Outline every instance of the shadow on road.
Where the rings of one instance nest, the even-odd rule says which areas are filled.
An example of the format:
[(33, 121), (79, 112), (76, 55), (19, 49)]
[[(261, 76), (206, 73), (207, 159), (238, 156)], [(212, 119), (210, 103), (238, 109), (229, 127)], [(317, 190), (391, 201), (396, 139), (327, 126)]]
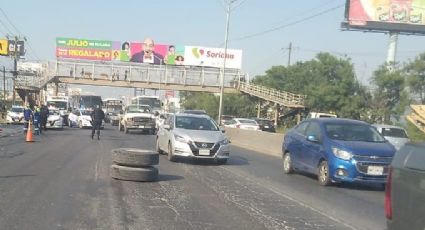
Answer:
[(180, 180), (184, 179), (184, 177), (176, 175), (163, 174), (159, 174), (158, 179), (158, 181), (169, 181)]
[(0, 176), (0, 179), (14, 178), (21, 177), (28, 177), (37, 176), (33, 174), (23, 174), (21, 175), (16, 175), (4, 176)]
[(177, 162), (182, 163), (184, 163), (192, 165), (198, 165), (202, 166), (202, 165), (206, 166), (217, 165), (225, 165), (223, 166), (230, 165), (249, 165), (249, 163), (247, 159), (242, 157), (230, 157), (227, 162), (226, 164), (221, 164), (217, 163), (214, 159), (204, 159), (184, 158), (177, 158)]

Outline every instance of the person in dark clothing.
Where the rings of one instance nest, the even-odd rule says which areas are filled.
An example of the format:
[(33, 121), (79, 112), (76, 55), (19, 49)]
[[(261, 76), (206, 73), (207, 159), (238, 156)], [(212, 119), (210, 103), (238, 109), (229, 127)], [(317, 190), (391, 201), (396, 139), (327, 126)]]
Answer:
[(41, 131), (41, 129), (45, 131), (46, 129), (47, 131), (47, 126), (46, 128), (47, 123), (47, 119), (49, 115), (49, 111), (47, 106), (44, 105), (41, 109), (40, 114), (41, 125), (40, 129)]
[(91, 112), (92, 126), (92, 130), (91, 137), (93, 140), (96, 129), (97, 131), (97, 135), (98, 141), (100, 138), (100, 130), (103, 119), (104, 121), (105, 115), (102, 109), (97, 105), (95, 109)]
[(41, 134), (41, 112), (40, 108), (36, 107), (35, 106), (33, 120), (35, 134), (37, 135)]
[(28, 131), (30, 119), (31, 121), (33, 118), (33, 114), (32, 109), (31, 111), (29, 104), (24, 110), (24, 132), (26, 133)]

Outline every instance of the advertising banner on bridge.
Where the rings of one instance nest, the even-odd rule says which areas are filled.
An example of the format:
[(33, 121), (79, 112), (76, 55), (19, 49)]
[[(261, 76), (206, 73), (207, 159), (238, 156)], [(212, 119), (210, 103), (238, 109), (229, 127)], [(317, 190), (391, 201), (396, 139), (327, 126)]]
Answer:
[(348, 0), (346, 8), (346, 20), (348, 23), (348, 27), (369, 30), (379, 30), (418, 33), (425, 33), (425, 0)]
[[(146, 38), (140, 42), (96, 40), (68, 38), (56, 38), (56, 54), (57, 58), (66, 58), (105, 61), (113, 61), (143, 63), (162, 65), (178, 65), (201, 66), (222, 68), (224, 59), (224, 49), (195, 46), (174, 45), (164, 44), (156, 44), (152, 38)], [(228, 49), (226, 64), (226, 68), (231, 68), (240, 69), (242, 64), (242, 50)]]
[(112, 60), (112, 41), (100, 40), (77, 39), (73, 38), (56, 38), (56, 56), (59, 58), (65, 58), (80, 59), (91, 60), (108, 61)]
[[(204, 66), (222, 68), (224, 60), (225, 54), (224, 49), (218, 48), (213, 48), (194, 46), (185, 46), (185, 65)], [(227, 49), (226, 62), (226, 68), (230, 68), (239, 69), (241, 68), (242, 60), (242, 50)]]

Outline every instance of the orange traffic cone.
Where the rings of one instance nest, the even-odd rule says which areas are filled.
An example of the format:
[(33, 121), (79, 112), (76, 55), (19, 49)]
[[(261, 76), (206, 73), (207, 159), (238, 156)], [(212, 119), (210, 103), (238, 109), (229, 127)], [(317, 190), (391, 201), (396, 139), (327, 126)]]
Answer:
[(26, 138), (26, 142), (34, 142), (33, 137), (31, 120), (29, 120), (27, 133)]

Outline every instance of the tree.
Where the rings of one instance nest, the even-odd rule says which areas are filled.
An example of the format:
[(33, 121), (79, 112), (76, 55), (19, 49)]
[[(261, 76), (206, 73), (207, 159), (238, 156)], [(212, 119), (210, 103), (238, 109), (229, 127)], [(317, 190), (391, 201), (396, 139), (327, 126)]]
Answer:
[[(218, 116), (219, 97), (211, 93), (199, 92), (181, 92), (182, 102), (182, 106), (186, 109), (201, 109), (206, 111), (212, 118), (217, 118)], [(255, 116), (256, 107), (256, 102), (254, 98), (248, 96), (243, 94), (236, 94), (225, 94), (223, 98), (223, 114), (244, 117), (248, 117)]]
[(409, 86), (410, 90), (411, 93), (419, 97), (421, 103), (425, 105), (425, 53), (421, 53), (423, 54), (418, 55), (415, 59), (409, 63), (407, 63), (404, 69), (404, 71), (407, 76), (407, 85)]
[(254, 79), (254, 83), (293, 93), (303, 94), (307, 95), (307, 107), (311, 110), (327, 112), (335, 112), (340, 116), (350, 118), (360, 119), (366, 104), (366, 100), (368, 96), (366, 88), (357, 81), (352, 64), (348, 58), (338, 58), (328, 53), (318, 53), (315, 59), (304, 62), (299, 62), (289, 67), (275, 66), (266, 71), (266, 75), (258, 76)]
[(388, 65), (384, 64), (377, 69), (374, 73), (372, 80), (372, 82), (376, 87), (374, 91), (374, 99), (377, 103), (378, 109), (382, 111), (383, 121), (389, 124), (391, 116), (394, 116), (397, 120), (404, 111), (404, 107), (408, 104), (408, 99), (407, 94), (404, 90), (405, 81), (401, 70), (389, 70)]

